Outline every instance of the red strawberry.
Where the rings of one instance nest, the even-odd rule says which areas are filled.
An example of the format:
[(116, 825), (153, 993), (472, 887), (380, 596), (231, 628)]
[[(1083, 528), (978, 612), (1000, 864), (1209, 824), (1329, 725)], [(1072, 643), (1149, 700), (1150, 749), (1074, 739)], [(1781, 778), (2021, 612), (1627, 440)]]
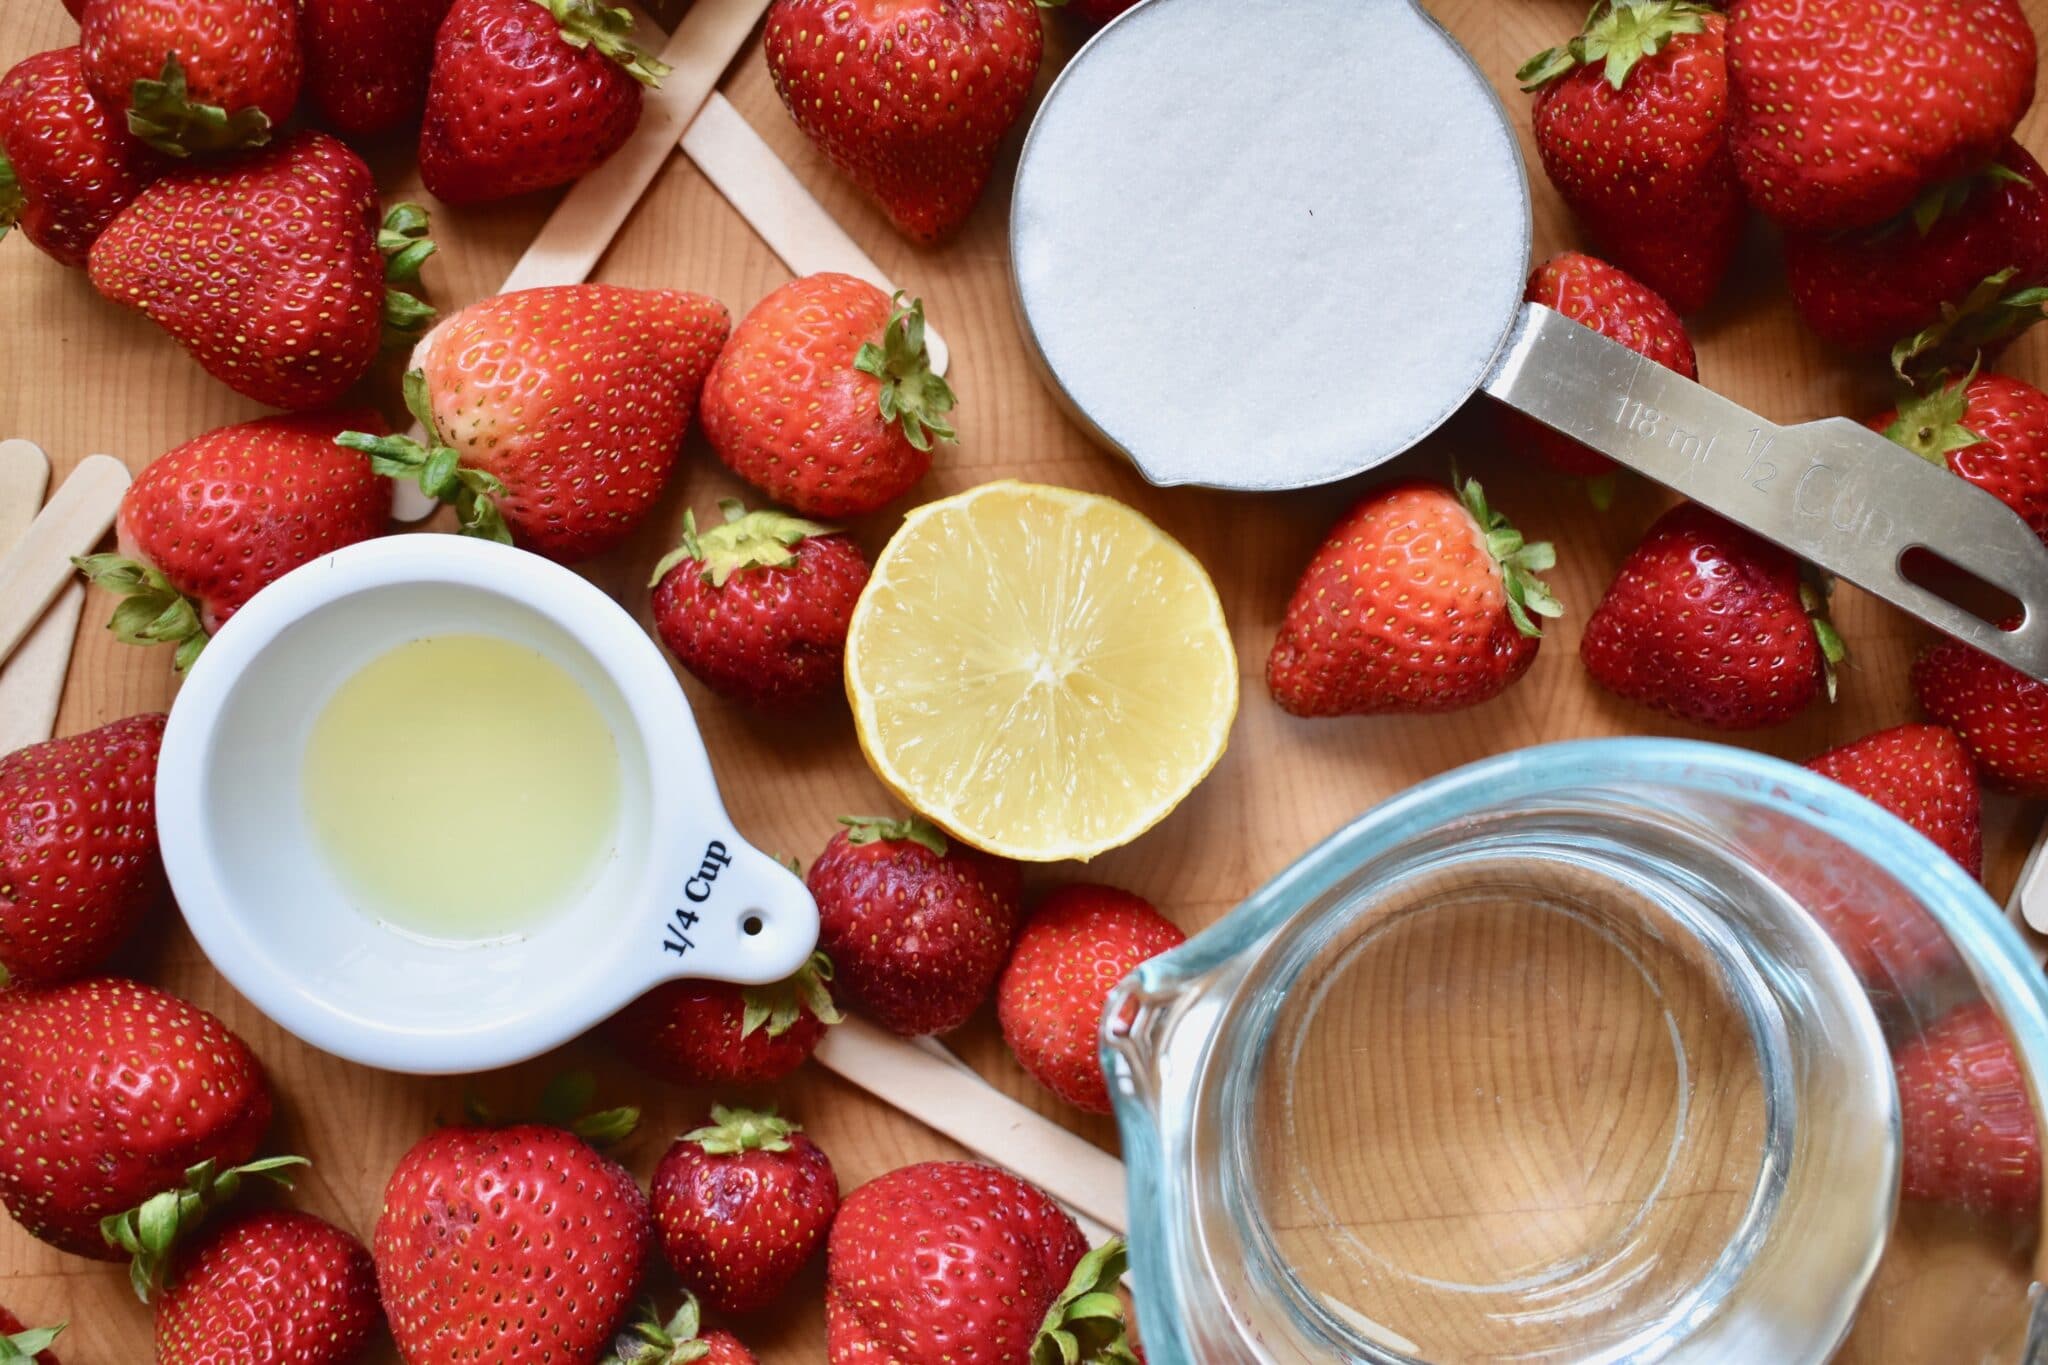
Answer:
[(665, 1322), (651, 1311), (644, 1320), (625, 1329), (601, 1365), (757, 1365), (757, 1358), (736, 1338), (726, 1331), (701, 1329), (698, 1302), (687, 1294), (679, 1311)]
[(1134, 1362), (1120, 1314), (1071, 1318), (1066, 1310), (1091, 1290), (1113, 1295), (1125, 1261), (1122, 1243), (1114, 1240), (1091, 1253), (1075, 1221), (1040, 1189), (992, 1167), (969, 1162), (932, 1162), (901, 1168), (862, 1186), (847, 1198), (831, 1230), (827, 1283), (829, 1365), (987, 1360), (1006, 1363), (1039, 1360)]
[(1912, 667), (1911, 682), (1921, 706), (1933, 719), (1957, 732), (1989, 787), (2031, 799), (2048, 798), (2048, 686), (1959, 641), (1945, 638), (1924, 652)]
[(627, 1315), (640, 1284), (653, 1233), (647, 1200), (629, 1172), (563, 1128), (529, 1123), (505, 1128), (449, 1127), (420, 1140), (402, 1159), (386, 1188), (373, 1242), (378, 1285), (400, 1353), (413, 1365), (490, 1361), (494, 1365), (586, 1365), (599, 1356)]
[(95, 583), (125, 596), (109, 626), (124, 643), (177, 645), (176, 666), (181, 672), (197, 657), (211, 634), (262, 588), (292, 569), (345, 546), (383, 534), (391, 512), (391, 487), (362, 454), (336, 446), (334, 437), (353, 426), (382, 429), (382, 417), (368, 409), (343, 414), (279, 417), (217, 429), (167, 453), (148, 465), (124, 494), (118, 519), (119, 553), (88, 556), (75, 562)]
[(1734, 96), (1730, 138), (1738, 171), (1752, 204), (1785, 228), (1819, 233), (1868, 227), (1906, 210), (1927, 187), (1977, 168), (1994, 157), (2032, 101), (2037, 67), (2034, 36), (2018, 0), (1744, 0), (1730, 12), (1727, 43)]
[(1609, 0), (1595, 7), (1582, 33), (1566, 45), (1537, 55), (1517, 73), (1524, 89), (1537, 91), (1533, 112), (1535, 139), (1546, 173), (1601, 251), (1684, 314), (1705, 307), (1718, 289), (1742, 236), (1745, 207), (1728, 144), (1729, 84), (1725, 52), (1725, 20), (1716, 10), (1689, 0)]
[(0, 1308), (0, 1362), (26, 1362), (30, 1365), (60, 1365), (57, 1357), (45, 1348), (66, 1329), (67, 1323), (43, 1329), (26, 1330), (20, 1320), (4, 1308)]
[(1493, 698), (1528, 671), (1541, 636), (1530, 615), (1557, 616), (1563, 609), (1536, 575), (1556, 562), (1549, 542), (1530, 544), (1487, 504), (1478, 482), (1468, 481), (1456, 491), (1433, 482), (1411, 481), (1382, 486), (1367, 493), (1330, 532), (1294, 591), (1268, 661), (1267, 682), (1276, 702), (1298, 717), (1458, 710)]
[(1789, 720), (1823, 693), (1834, 696), (1834, 665), (1845, 655), (1840, 638), (1825, 616), (1825, 593), (1802, 578), (1800, 563), (1787, 552), (1693, 504), (1682, 503), (1659, 518), (1625, 562), (1586, 626), (1580, 656), (1597, 683), (1620, 696), (1702, 725), (1728, 730), (1759, 728)]
[(1935, 725), (1902, 725), (1831, 750), (1810, 761), (1806, 766), (1860, 793), (1908, 823), (1946, 851), (1973, 877), (1982, 876), (1981, 800), (1970, 756), (1955, 732)]
[(794, 708), (841, 689), (844, 647), (853, 609), (870, 575), (868, 560), (854, 541), (824, 526), (767, 510), (747, 513), (738, 501), (721, 501), (726, 523), (700, 535), (693, 513), (687, 513), (683, 544), (655, 568), (653, 606), (656, 630), (667, 647), (690, 672), (722, 696), (756, 706)]
[(0, 237), (17, 224), (30, 241), (65, 266), (84, 267), (93, 242), (118, 213), (161, 173), (164, 164), (155, 152), (129, 134), (116, 112), (96, 98), (86, 83), (77, 47), (45, 52), (23, 59), (0, 80)]
[(399, 205), (379, 233), (376, 187), (362, 158), (326, 134), (302, 131), (245, 160), (179, 169), (148, 188), (98, 237), (89, 260), (92, 282), (103, 296), (145, 314), (179, 341), (207, 371), (245, 397), (276, 408), (305, 409), (332, 404), (362, 378), (383, 344), (423, 325), (430, 311), (411, 295), (386, 283), (411, 283), (432, 245), (419, 238), (425, 218), (415, 206)]
[(456, 0), (438, 29), (419, 144), (420, 173), (428, 190), (446, 203), (460, 205), (500, 199), (571, 183), (603, 163), (630, 137), (642, 113), (641, 84), (656, 85), (669, 68), (641, 52), (630, 40), (631, 15), (600, 0)]
[[(1692, 380), (1699, 378), (1695, 350), (1682, 321), (1664, 299), (1617, 268), (1580, 253), (1566, 252), (1539, 266), (1531, 276), (1524, 298), (1544, 305)], [(1511, 438), (1560, 472), (1581, 477), (1605, 476), (1616, 468), (1610, 460), (1566, 436), (1528, 418), (1504, 412)]]
[(758, 1085), (782, 1079), (811, 1056), (828, 1027), (841, 1021), (827, 985), (833, 978), (832, 962), (821, 954), (789, 980), (769, 987), (743, 987), (729, 983), (694, 980), (672, 981), (649, 992), (615, 1016), (606, 1026), (606, 1036), (620, 1053), (650, 1075), (681, 1085)]
[(665, 1254), (681, 1281), (717, 1313), (755, 1313), (774, 1303), (823, 1246), (839, 1202), (837, 1181), (829, 1158), (798, 1126), (769, 1113), (715, 1106), (710, 1124), (684, 1135), (670, 1147), (655, 1172), (652, 1188), (654, 1216)]
[(119, 1260), (132, 1253), (103, 1239), (101, 1222), (186, 1182), (194, 1167), (230, 1168), (250, 1159), (269, 1124), (272, 1099), (258, 1060), (219, 1020), (177, 998), (140, 983), (105, 977), (0, 993), (0, 1199), (29, 1233), (76, 1255)]
[(308, 1213), (256, 1210), (215, 1227), (180, 1259), (176, 1281), (160, 1296), (154, 1315), (157, 1365), (350, 1365), (359, 1360), (381, 1319), (374, 1268), (366, 1248), (350, 1233)]
[(821, 916), (820, 946), (836, 964), (835, 988), (841, 1000), (899, 1036), (916, 1036), (948, 1032), (962, 1025), (991, 993), (1016, 933), (1022, 873), (1016, 864), (954, 843), (926, 821), (849, 817), (814, 864), (807, 880)]
[(1099, 1058), (1100, 1021), (1110, 992), (1137, 966), (1184, 943), (1187, 936), (1142, 898), (1114, 888), (1083, 884), (1064, 887), (1048, 896), (1020, 933), (998, 988), (998, 1011), (1004, 1038), (1027, 1072), (1068, 1103), (1089, 1112), (1107, 1114), (1112, 1108)]
[(2042, 1195), (2040, 1141), (2027, 1078), (1996, 1012), (1982, 1002), (1961, 1007), (1899, 1049), (1893, 1061), (1901, 1102), (1903, 1195), (2026, 1220), (2038, 1217)]
[(769, 71), (784, 104), (807, 137), (908, 236), (919, 242), (934, 243), (960, 226), (981, 196), (993, 172), (1002, 140), (1025, 110), (1042, 56), (1043, 34), (1034, 0), (876, 0), (853, 6), (838, 0), (774, 0), (766, 19), (765, 44)]
[(1880, 352), (1900, 342), (1899, 362), (1931, 363), (1925, 352), (1993, 347), (2041, 316), (2038, 304), (2027, 305), (2034, 287), (2048, 283), (2048, 174), (2019, 144), (2009, 142), (1993, 164), (1928, 191), (1908, 214), (1858, 233), (1787, 233), (1785, 244), (1787, 283), (1801, 318), (1823, 341), (1854, 352)]
[(456, 505), (464, 533), (510, 542), (561, 562), (576, 562), (608, 551), (624, 541), (658, 501), (677, 459), (702, 383), (729, 331), (728, 313), (714, 300), (686, 292), (584, 284), (529, 290), (482, 300), (448, 319), (422, 341), (404, 386), (408, 406), (429, 436), (426, 446), (408, 437), (345, 436), (342, 442), (372, 454), (381, 473), (420, 481), (425, 493)]
[(310, 112), (321, 123), (344, 137), (374, 140), (417, 127), (421, 120), (439, 27), (453, 0), (303, 0), (302, 24), (306, 95)]
[(771, 294), (742, 319), (705, 383), (701, 414), (707, 438), (729, 469), (808, 517), (848, 517), (872, 512), (910, 490), (930, 468), (932, 437), (955, 439), (945, 417), (957, 400), (944, 379), (931, 371), (921, 299), (906, 306), (864, 281), (836, 273), (797, 278)]
[(95, 968), (165, 899), (166, 886), (158, 845), (153, 800), (158, 754), (166, 717), (146, 713), (70, 737), (31, 745), (0, 759), (0, 986), (45, 984)]
[(125, 116), (134, 134), (173, 156), (261, 146), (292, 115), (298, 98), (302, 72), (297, 0), (86, 0), (80, 19), (85, 73), (100, 97)]
[(2048, 395), (2019, 379), (1999, 374), (1976, 374), (1961, 380), (1942, 380), (1927, 393), (1908, 396), (1899, 409), (1871, 419), (1867, 424), (1931, 463), (1946, 466), (1964, 480), (1992, 494), (2016, 512), (2048, 543)]

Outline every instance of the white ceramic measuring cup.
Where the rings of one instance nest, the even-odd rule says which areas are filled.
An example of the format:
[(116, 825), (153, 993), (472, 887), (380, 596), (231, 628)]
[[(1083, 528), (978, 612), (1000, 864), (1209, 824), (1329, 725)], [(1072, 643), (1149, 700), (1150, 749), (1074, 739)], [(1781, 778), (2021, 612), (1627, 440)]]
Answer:
[[(1411, 0), (1286, 0), (1285, 14), (1241, 0), (1150, 0), (1101, 31), (1064, 71), (1038, 113), (1022, 154), (1012, 212), (1012, 265), (1025, 332), (1075, 417), (1157, 483), (1268, 491), (1326, 483), (1368, 470), (1413, 447), (1482, 390), (2034, 676), (2048, 679), (2048, 549), (1998, 500), (1846, 418), (1782, 427), (1540, 306), (1521, 303), (1532, 240), (1530, 189), (1514, 131), (1495, 93), (1464, 51)], [(1901, 557), (1924, 545), (2018, 599), (2024, 620), (2006, 632), (1903, 576)]]
[[(165, 863), (180, 907), (202, 949), (226, 978), (273, 1020), (313, 1046), (365, 1065), (414, 1073), (471, 1072), (510, 1064), (564, 1043), (661, 981), (689, 976), (755, 983), (785, 979), (807, 960), (817, 942), (817, 909), (799, 878), (740, 838), (726, 813), (686, 699), (656, 646), (624, 610), (577, 574), (523, 551), (452, 535), (404, 535), (358, 544), (293, 571), (260, 593), (216, 634), (182, 686), (163, 739), (156, 798)], [(588, 692), (616, 741), (622, 790), (612, 855), (585, 893), (520, 936), (470, 945), (429, 942), (397, 932), (353, 906), (310, 835), (301, 786), (308, 736), (327, 699), (356, 671), (387, 650), (415, 639), (453, 633), (495, 635), (540, 651)], [(428, 698), (394, 724), (461, 725), (460, 698)], [(433, 839), (431, 814), (393, 811), (392, 839)]]

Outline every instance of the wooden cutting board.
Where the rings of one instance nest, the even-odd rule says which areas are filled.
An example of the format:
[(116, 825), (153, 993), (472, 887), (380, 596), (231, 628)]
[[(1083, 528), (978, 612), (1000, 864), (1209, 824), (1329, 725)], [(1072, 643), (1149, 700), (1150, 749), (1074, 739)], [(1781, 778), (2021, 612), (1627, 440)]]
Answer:
[[(1035, 377), (1013, 321), (1004, 239), (1007, 167), (960, 240), (933, 252), (909, 247), (833, 173), (790, 124), (768, 81), (757, 38), (728, 74), (722, 90), (885, 270), (921, 296), (952, 344), (962, 444), (943, 453), (920, 499), (1011, 475), (1100, 491), (1131, 502), (1189, 545), (1218, 581), (1244, 663), (1245, 703), (1228, 758), (1182, 810), (1131, 848), (1099, 860), (1086, 874), (1144, 893), (1190, 931), (1201, 929), (1328, 832), (1387, 795), (1467, 761), (1521, 746), (1585, 735), (1697, 733), (1613, 700), (1590, 685), (1575, 656), (1578, 631), (1615, 567), (1667, 498), (1649, 486), (1629, 486), (1604, 516), (1574, 487), (1517, 468), (1478, 409), (1389, 472), (1440, 472), (1454, 455), (1531, 536), (1556, 540), (1561, 562), (1551, 581), (1569, 607), (1526, 679), (1497, 702), (1450, 718), (1303, 722), (1284, 717), (1265, 695), (1262, 664), (1285, 599), (1308, 552), (1357, 488), (1257, 497), (1152, 489), (1069, 425)], [(0, 245), (0, 436), (28, 435), (50, 451), (59, 480), (87, 451), (112, 451), (138, 469), (173, 444), (259, 412), (205, 376), (166, 338), (18, 240)], [(217, 977), (172, 917), (116, 964), (221, 1014), (264, 1058), (280, 1099), (276, 1147), (313, 1158), (297, 1201), (368, 1238), (387, 1173), (436, 1118), (459, 1113), (465, 1083), (376, 1074), (311, 1052), (270, 1024)], [(716, 701), (685, 679), (734, 818), (755, 843), (810, 861), (842, 814), (886, 809), (840, 707), (800, 721), (761, 721)], [(1734, 288), (1695, 328), (1704, 381), (1782, 422), (1873, 411), (1887, 399), (1881, 370), (1842, 366), (1794, 323), (1768, 238), (1760, 231)], [(596, 277), (628, 285), (689, 287), (721, 298), (741, 314), (787, 274), (697, 170), (676, 156), (629, 221)], [(66, 1365), (133, 1365), (149, 1358), (149, 1320), (116, 1268), (61, 1256), (6, 1225), (0, 1225), (0, 1300), (32, 1322), (70, 1318)], [(1925, 634), (1906, 619), (1845, 588), (1835, 616), (1852, 649), (1840, 703), (1744, 743), (1794, 759), (1914, 716), (1905, 673)], [(832, 1154), (844, 1189), (912, 1161), (961, 1155), (942, 1138), (814, 1068), (769, 1094)], [(112, 602), (96, 591), (89, 600), (58, 725), (65, 734), (170, 703), (170, 652), (119, 646), (101, 629)], [(434, 216), (442, 251), (425, 271), (433, 301), (448, 309), (489, 293), (537, 230), (550, 206), (547, 197)], [(1431, 7), (1486, 66), (1527, 135), (1527, 102), (1510, 75), (1522, 60), (1577, 28), (1584, 0), (1434, 0)], [(624, 1157), (644, 1179), (665, 1145), (715, 1098), (648, 1083), (585, 1043), (510, 1073), (477, 1078), (476, 1090), (504, 1102), (529, 1094), (564, 1065), (596, 1067), (608, 1098), (644, 1105), (646, 1126)], [(640, 537), (593, 574), (645, 620), (647, 570), (672, 543), (684, 510), (742, 491), (694, 437), (665, 504)], [(787, 1365), (824, 1359), (821, 1271), (814, 1268), (783, 1311), (739, 1328), (765, 1361)], [(1106, 1145), (1113, 1126), (1065, 1111), (1013, 1065), (986, 1013), (952, 1042), (993, 1083)], [(15, 0), (0, 10), (0, 67), (76, 38), (60, 0)], [(2003, 898), (2041, 816), (2039, 809), (1994, 799), (1987, 813), (1988, 883)], [(1538, 255), (1574, 244), (1572, 224), (1536, 174)], [(389, 199), (420, 195), (408, 149), (373, 157)], [(2041, 384), (2048, 350), (2040, 337), (2012, 351), (2004, 366)], [(1075, 31), (1054, 17), (1043, 86), (1075, 43)], [(386, 367), (366, 393), (396, 414), (396, 368)], [(2048, 156), (2048, 114), (2037, 108), (2020, 136)], [(900, 508), (857, 528), (871, 550), (893, 530)], [(2025, 0), (2038, 28), (2048, 34), (2048, 0)], [(1063, 867), (1033, 877), (1038, 885), (1080, 874)]]

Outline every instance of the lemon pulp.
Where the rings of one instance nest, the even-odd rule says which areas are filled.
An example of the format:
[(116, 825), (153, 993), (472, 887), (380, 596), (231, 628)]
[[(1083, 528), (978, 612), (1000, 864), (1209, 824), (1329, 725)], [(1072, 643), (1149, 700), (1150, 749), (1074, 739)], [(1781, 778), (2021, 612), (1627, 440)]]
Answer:
[(413, 640), (374, 659), (341, 685), (314, 722), (303, 767), (308, 824), (349, 898), (361, 911), (404, 932), (433, 940), (472, 941), (516, 935), (574, 900), (594, 878), (611, 847), (620, 801), (619, 760), (611, 731), (593, 700), (561, 667), (531, 648), (486, 635), (452, 635)]
[(1214, 766), (1224, 750), (1238, 701), (1237, 664), (1215, 588), (1192, 555), (1143, 516), (1114, 500), (1066, 489), (1004, 481), (915, 509), (883, 552), (853, 617), (846, 656), (847, 685), (860, 742), (875, 772), (901, 799), (970, 844), (1020, 860), (1084, 859), (1128, 842), (1168, 814)]

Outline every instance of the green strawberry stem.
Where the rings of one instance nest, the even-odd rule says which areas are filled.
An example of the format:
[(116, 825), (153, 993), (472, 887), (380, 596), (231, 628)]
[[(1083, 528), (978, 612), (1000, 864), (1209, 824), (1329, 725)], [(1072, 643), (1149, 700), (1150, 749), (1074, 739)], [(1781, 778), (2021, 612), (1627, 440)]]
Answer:
[(926, 323), (921, 298), (904, 305), (905, 293), (897, 291), (881, 344), (865, 343), (856, 354), (855, 369), (879, 378), (878, 406), (885, 423), (899, 424), (908, 442), (919, 451), (930, 451), (932, 436), (949, 442), (957, 440), (957, 432), (944, 418), (957, 404), (956, 396), (943, 377), (933, 372), (926, 342)]
[(184, 1187), (159, 1192), (134, 1209), (102, 1219), (101, 1232), (108, 1244), (130, 1255), (131, 1285), (142, 1302), (147, 1303), (163, 1288), (173, 1252), (180, 1239), (194, 1231), (213, 1209), (236, 1198), (245, 1177), (258, 1176), (289, 1190), (293, 1183), (289, 1168), (308, 1166), (309, 1162), (301, 1156), (279, 1156), (221, 1170), (211, 1158), (186, 1170)]
[(1847, 658), (1847, 646), (1828, 614), (1828, 605), (1833, 589), (1832, 577), (1809, 567), (1805, 572), (1800, 588), (1800, 601), (1809, 618), (1822, 654), (1822, 663), (1827, 694), (1830, 702), (1836, 701), (1838, 692), (1838, 668)]
[(914, 816), (900, 820), (883, 817), (844, 816), (838, 822), (848, 830), (847, 841), (857, 846), (877, 842), (909, 841), (924, 847), (937, 856), (945, 857), (950, 847), (946, 836), (935, 826), (920, 817)]
[(37, 1355), (50, 1347), (68, 1326), (68, 1322), (61, 1322), (51, 1327), (27, 1330), (7, 1336), (0, 1336), (0, 1365), (13, 1365), (34, 1360)]
[(0, 151), (0, 240), (4, 240), (8, 232), (14, 227), (26, 205), (26, 196), (19, 183), (18, 177), (11, 162), (4, 153)]
[(836, 529), (768, 509), (750, 512), (737, 499), (723, 499), (718, 503), (726, 523), (709, 531), (699, 533), (693, 509), (685, 513), (685, 529), (681, 545), (657, 562), (649, 586), (657, 585), (676, 565), (693, 560), (702, 563), (702, 578), (715, 587), (723, 587), (735, 572), (750, 567), (782, 567), (795, 561), (794, 548), (807, 538), (834, 534)]
[(555, 1074), (544, 1087), (530, 1115), (501, 1116), (473, 1093), (465, 1094), (463, 1107), (466, 1121), (480, 1126), (493, 1127), (522, 1122), (537, 1122), (568, 1131), (600, 1150), (621, 1143), (637, 1129), (642, 1112), (632, 1105), (593, 1111), (598, 1088), (596, 1076), (588, 1070), (576, 1069)]
[(711, 1345), (700, 1338), (701, 1318), (699, 1306), (694, 1296), (686, 1292), (681, 1308), (664, 1323), (652, 1303), (646, 1305), (644, 1319), (631, 1325), (615, 1339), (612, 1353), (603, 1358), (599, 1365), (688, 1365), (709, 1355)]
[(221, 152), (262, 146), (271, 140), (271, 121), (263, 109), (252, 107), (230, 112), (221, 107), (192, 101), (184, 72), (175, 52), (167, 54), (161, 73), (156, 79), (140, 78), (133, 83), (127, 122), (130, 131), (138, 138), (168, 155), (182, 158), (197, 153)]
[(2029, 287), (2008, 292), (2007, 288), (2018, 271), (2010, 267), (1980, 281), (1960, 305), (1943, 303), (1939, 320), (1920, 332), (1897, 343), (1891, 353), (1893, 369), (1899, 379), (1910, 384), (1936, 379), (1960, 365), (1979, 365), (1986, 351), (2002, 346), (2042, 320), (2048, 300), (2048, 287)]
[(1509, 618), (1521, 634), (1540, 639), (1542, 632), (1533, 617), (1554, 619), (1563, 616), (1564, 608), (1538, 575), (1556, 566), (1555, 547), (1549, 542), (1528, 543), (1501, 513), (1491, 509), (1477, 479), (1458, 483), (1454, 475), (1453, 484), (1460, 502), (1485, 535), (1487, 548), (1501, 571)]
[(714, 1104), (711, 1115), (713, 1123), (684, 1134), (681, 1140), (697, 1144), (707, 1155), (734, 1155), (750, 1151), (785, 1152), (790, 1150), (789, 1136), (802, 1130), (799, 1125), (778, 1116), (773, 1110), (757, 1111)]
[(1085, 1256), (1076, 1266), (1067, 1286), (1049, 1309), (1032, 1348), (1031, 1365), (1136, 1365), (1139, 1359), (1128, 1338), (1123, 1303), (1117, 1289), (1129, 1265), (1127, 1247), (1122, 1238), (1111, 1238)]
[(1981, 443), (1982, 437), (1964, 425), (1968, 409), (1967, 390), (1976, 373), (1974, 366), (1969, 375), (1957, 380), (1942, 379), (1924, 392), (1907, 390), (1897, 403), (1897, 417), (1885, 430), (1886, 437), (1937, 467), (1946, 467), (1948, 453)]
[(397, 204), (389, 211), (376, 242), (386, 261), (385, 276), (387, 284), (383, 312), (383, 344), (388, 350), (411, 346), (436, 318), (436, 310), (417, 295), (422, 265), (438, 248), (429, 235), (429, 215), (422, 206), (410, 202)]
[(459, 453), (444, 443), (434, 420), (424, 371), (414, 369), (405, 376), (404, 391), (407, 405), (427, 437), (426, 445), (408, 435), (379, 436), (361, 432), (343, 432), (335, 438), (337, 444), (369, 454), (374, 472), (391, 478), (415, 481), (429, 497), (455, 506), (461, 533), (506, 544), (512, 543), (512, 536), (495, 499), (506, 492), (503, 482), (487, 472), (461, 466)]
[(550, 12), (559, 24), (561, 40), (576, 49), (594, 48), (644, 85), (656, 87), (671, 70), (668, 65), (651, 56), (632, 41), (633, 17), (629, 10), (601, 5), (593, 0), (534, 0)]
[(107, 627), (123, 643), (138, 645), (175, 644), (174, 668), (181, 673), (189, 669), (209, 641), (196, 603), (176, 590), (161, 571), (113, 552), (73, 558), (72, 563), (90, 583), (121, 596)]
[(1690, 0), (1604, 0), (1593, 8), (1582, 32), (1564, 46), (1545, 50), (1526, 62), (1515, 74), (1523, 92), (1532, 92), (1562, 77), (1579, 66), (1604, 63), (1604, 77), (1612, 89), (1620, 90), (1637, 64), (1661, 50), (1675, 36), (1702, 33), (1706, 16), (1715, 12), (1712, 6)]
[(742, 1039), (764, 1028), (769, 1038), (782, 1036), (807, 1012), (829, 1026), (839, 1024), (843, 1019), (828, 989), (835, 970), (830, 958), (822, 952), (815, 952), (805, 966), (784, 981), (765, 986), (748, 987), (743, 992)]

